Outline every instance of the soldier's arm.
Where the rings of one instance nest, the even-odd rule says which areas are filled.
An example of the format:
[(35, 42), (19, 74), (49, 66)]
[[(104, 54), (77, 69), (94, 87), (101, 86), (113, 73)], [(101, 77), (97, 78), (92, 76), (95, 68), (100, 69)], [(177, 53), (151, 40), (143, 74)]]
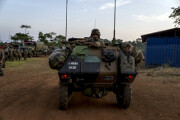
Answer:
[(99, 41), (95, 41), (97, 42), (86, 42), (83, 44), (88, 45), (91, 47), (95, 47), (98, 48), (106, 46), (105, 45)]

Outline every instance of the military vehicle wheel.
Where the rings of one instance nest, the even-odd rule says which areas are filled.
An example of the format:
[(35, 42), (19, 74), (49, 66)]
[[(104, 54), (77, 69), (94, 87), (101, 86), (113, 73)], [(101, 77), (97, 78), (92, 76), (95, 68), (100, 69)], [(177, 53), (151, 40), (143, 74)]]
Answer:
[(32, 58), (34, 56), (31, 54), (29, 54), (29, 58)]
[(60, 84), (59, 87), (59, 99), (58, 97), (59, 101), (59, 109), (60, 109), (64, 110), (68, 108), (69, 96), (68, 91), (68, 87)]
[(132, 96), (132, 90), (130, 84), (126, 84), (128, 85), (123, 85), (120, 87), (119, 88), (116, 95), (117, 99), (118, 105), (123, 108), (128, 108), (131, 102)]

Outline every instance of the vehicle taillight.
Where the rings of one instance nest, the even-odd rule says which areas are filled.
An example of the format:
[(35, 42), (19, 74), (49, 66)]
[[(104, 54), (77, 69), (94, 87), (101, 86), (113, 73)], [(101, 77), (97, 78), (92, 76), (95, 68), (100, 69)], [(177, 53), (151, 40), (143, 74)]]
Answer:
[(130, 75), (127, 77), (130, 79), (133, 77)]
[(133, 81), (133, 75), (129, 75), (128, 78), (130, 79), (128, 79), (131, 84)]
[(63, 79), (67, 78), (67, 75), (66, 74), (61, 76)]

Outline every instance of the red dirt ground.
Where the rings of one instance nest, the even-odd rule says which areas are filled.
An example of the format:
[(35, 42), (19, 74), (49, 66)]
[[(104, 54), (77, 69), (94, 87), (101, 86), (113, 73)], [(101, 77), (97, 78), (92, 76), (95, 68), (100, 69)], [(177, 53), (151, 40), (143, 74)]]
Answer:
[(139, 69), (139, 73), (135, 81), (132, 85), (133, 95), (131, 106), (127, 109), (121, 109), (116, 106), (116, 97), (114, 93), (108, 93), (108, 95), (104, 97), (99, 99), (87, 97), (84, 96), (80, 93), (73, 93), (70, 101), (69, 108), (64, 111), (58, 109), (58, 77), (57, 72), (50, 69), (48, 65), (48, 57), (41, 57), (22, 65), (15, 67), (7, 67), (4, 71), (6, 76), (0, 77), (0, 120), (120, 120), (180, 120), (180, 76), (161, 76), (157, 77), (153, 76), (147, 76), (147, 71), (144, 69)]

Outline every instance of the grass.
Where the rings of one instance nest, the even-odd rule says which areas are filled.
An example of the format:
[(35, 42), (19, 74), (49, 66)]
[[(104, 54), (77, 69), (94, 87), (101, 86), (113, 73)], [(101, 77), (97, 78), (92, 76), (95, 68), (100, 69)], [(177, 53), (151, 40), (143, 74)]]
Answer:
[(53, 69), (49, 68), (49, 72), (52, 73), (58, 73), (58, 70)]
[(154, 68), (148, 69), (147, 68), (147, 72), (146, 70), (148, 76), (180, 76), (180, 68), (170, 67), (166, 66), (165, 68), (161, 67)]
[(21, 61), (16, 60), (12, 61), (7, 61), (6, 64), (7, 67), (15, 67), (20, 66), (29, 62), (37, 61), (41, 59), (35, 58), (27, 58), (27, 60), (21, 59)]

